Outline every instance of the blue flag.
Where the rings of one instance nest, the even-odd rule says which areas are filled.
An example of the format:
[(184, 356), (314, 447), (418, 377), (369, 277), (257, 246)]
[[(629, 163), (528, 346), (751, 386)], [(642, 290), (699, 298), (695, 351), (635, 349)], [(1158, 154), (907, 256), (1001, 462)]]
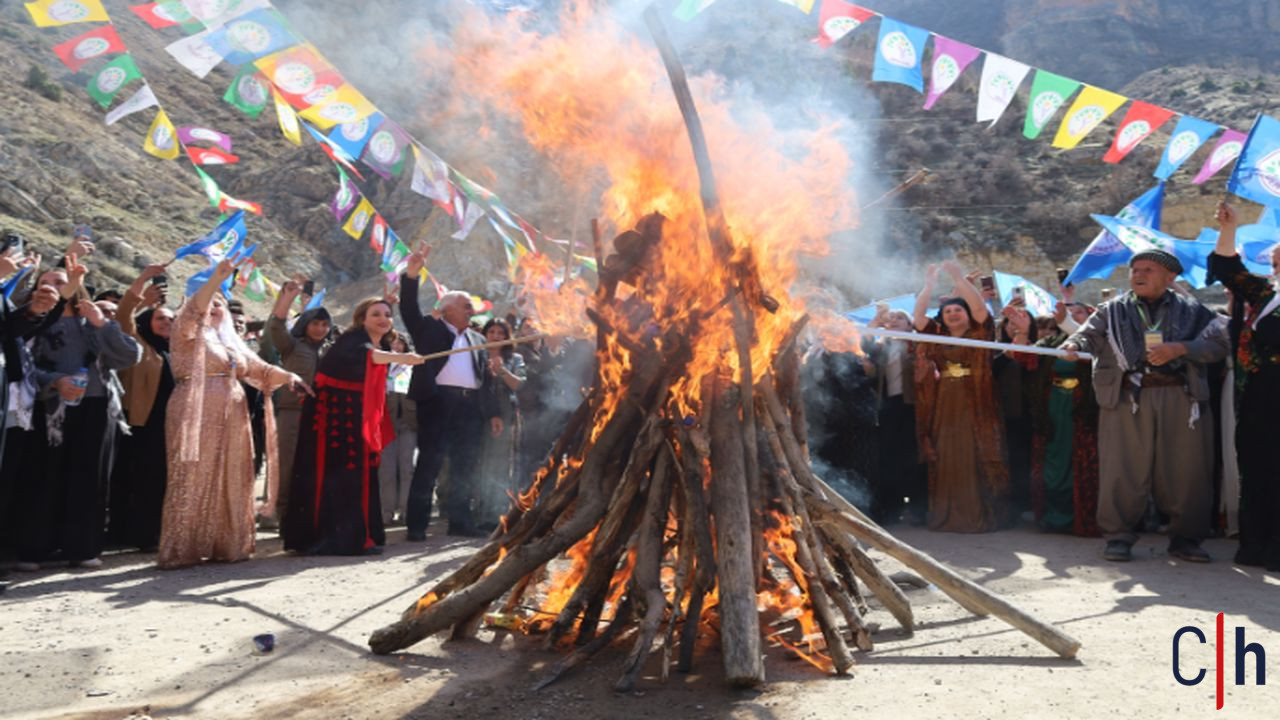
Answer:
[(286, 20), (274, 9), (260, 8), (234, 18), (208, 34), (204, 41), (232, 65), (241, 65), (289, 47), (299, 44), (299, 40), (291, 31)]
[[(1271, 262), (1272, 251), (1280, 244), (1280, 226), (1260, 224), (1240, 226), (1237, 230), (1237, 250), (1248, 271), (1265, 276), (1271, 276), (1275, 272)], [(1219, 237), (1219, 231), (1205, 227), (1196, 241), (1215, 246)]]
[(993, 273), (995, 284), (1001, 300), (1001, 304), (1006, 306), (1011, 304), (1015, 288), (1022, 287), (1026, 309), (1034, 315), (1043, 317), (1053, 315), (1057, 301), (1055, 297), (1043, 288), (1020, 276), (997, 271)]
[(1265, 206), (1257, 219), (1256, 224), (1274, 227), (1280, 226), (1280, 206)]
[(206, 255), (214, 264), (240, 248), (247, 233), (244, 217), (244, 211), (238, 211), (220, 223), (217, 227), (200, 239), (175, 251), (175, 259), (198, 254)]
[(357, 121), (339, 124), (327, 135), (331, 145), (341, 148), (352, 159), (361, 157), (375, 130), (383, 123), (384, 115), (380, 112), (375, 112), (370, 115)]
[(1175, 255), (1182, 264), (1184, 271), (1180, 277), (1199, 289), (1205, 286), (1208, 257), (1213, 250), (1213, 244), (1205, 242), (1179, 239), (1155, 229), (1113, 217), (1093, 214), (1092, 218), (1114, 235), (1132, 252), (1140, 252), (1154, 247)]
[(315, 294), (304, 308), (303, 312), (315, 309), (320, 308), (326, 295), (327, 288), (322, 288), (319, 292)]
[[(209, 267), (191, 276), (188, 280), (186, 290), (186, 296), (189, 297), (193, 295), (211, 279), (215, 266), (211, 264)], [(224, 297), (230, 298), (234, 277), (234, 273), (224, 280), (220, 289)]]
[(5, 300), (10, 299), (25, 276), (31, 271), (31, 267), (23, 267), (0, 286), (0, 292)]
[[(913, 313), (916, 299), (916, 294), (905, 294), (877, 301), (886, 303), (891, 310), (904, 310), (909, 315)], [(845, 317), (853, 321), (863, 324), (868, 324), (874, 319), (876, 312), (876, 302), (853, 309), (845, 313)]]
[(872, 79), (877, 82), (891, 82), (903, 84), (913, 88), (922, 94), (924, 90), (922, 67), (925, 46), (930, 36), (930, 31), (919, 28), (885, 17), (881, 23)]
[[(1133, 253), (1111, 233), (1104, 229), (1090, 244), (1074, 265), (1065, 281), (1066, 284), (1075, 284), (1085, 279), (1109, 277), (1115, 268), (1126, 263)], [(1161, 182), (1123, 208), (1116, 217), (1148, 227), (1159, 228), (1161, 219), (1165, 185)]]
[(1162, 180), (1168, 179), (1185, 161), (1220, 128), (1217, 124), (1189, 116), (1182, 116), (1173, 131), (1170, 140), (1154, 173), (1155, 177)]
[(1280, 121), (1273, 117), (1261, 115), (1251, 130), (1247, 141), (1237, 161), (1227, 186), (1229, 192), (1272, 208), (1280, 207)]

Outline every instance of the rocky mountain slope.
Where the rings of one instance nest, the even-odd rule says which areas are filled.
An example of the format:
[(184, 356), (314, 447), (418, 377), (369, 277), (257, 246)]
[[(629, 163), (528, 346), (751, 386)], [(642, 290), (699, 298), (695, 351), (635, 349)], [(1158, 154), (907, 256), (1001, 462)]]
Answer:
[[(1068, 263), (1096, 231), (1087, 213), (1115, 211), (1147, 187), (1168, 133), (1155, 135), (1118, 167), (1099, 162), (1115, 128), (1114, 118), (1070, 153), (1020, 137), (1026, 92), (991, 131), (972, 122), (977, 66), (932, 111), (922, 111), (920, 96), (901, 86), (868, 83), (875, 33), (866, 29), (825, 54), (806, 42), (817, 21), (773, 0), (722, 0), (676, 36), (691, 71), (713, 70), (780, 103), (806, 103), (823, 94), (862, 129), (859, 151), (870, 197), (925, 165), (935, 171), (932, 180), (864, 218), (865, 238), (909, 262), (954, 251), (969, 261), (1045, 276), (1054, 265)], [(35, 29), (20, 3), (5, 3), (0, 13), (0, 104), (0, 224), (24, 230), (47, 253), (64, 246), (74, 224), (90, 223), (104, 238), (101, 285), (122, 284), (142, 263), (167, 259), (174, 248), (200, 235), (217, 221), (186, 161), (161, 162), (141, 152), (149, 111), (106, 128), (101, 111), (83, 92), (89, 73), (69, 74), (49, 48), (86, 28)], [(1187, 0), (997, 0), (963, 4), (937, 0), (867, 0), (873, 8), (1060, 73), (1244, 130), (1258, 112), (1276, 112), (1278, 54), (1269, 38), (1280, 26), (1280, 2), (1225, 1), (1208, 4)], [(327, 207), (337, 182), (329, 162), (312, 142), (297, 149), (283, 140), (270, 110), (251, 120), (220, 100), (234, 73), (225, 64), (201, 82), (173, 62), (162, 46), (183, 36), (178, 29), (152, 30), (127, 10), (128, 0), (104, 0), (124, 40), (176, 125), (203, 123), (231, 134), (242, 163), (210, 170), (229, 194), (263, 203), (265, 218), (251, 220), (252, 238), (262, 243), (257, 258), (276, 278), (300, 272), (336, 289), (339, 303), (380, 288), (375, 259), (366, 244), (341, 233)], [(572, 208), (546, 208), (558, 195), (532, 167), (476, 153), (483, 140), (470, 130), (432, 125), (434, 98), (423, 92), (414, 50), (424, 31), (441, 25), (448, 3), (397, 0), (359, 5), (335, 0), (279, 0), (278, 7), (365, 93), (453, 163), (558, 235), (572, 222)], [(428, 203), (408, 192), (406, 180), (364, 186), (403, 238), (428, 237), (438, 246), (432, 264), (455, 284), (498, 298), (507, 290), (500, 246), (482, 231), (469, 243), (443, 242), (449, 224), (428, 214)], [(1165, 229), (1184, 236), (1195, 235), (1221, 193), (1223, 176), (1200, 188), (1189, 184), (1207, 149), (1202, 149), (1171, 182)], [(31, 67), (42, 68), (61, 93), (23, 86)], [(869, 285), (850, 294), (851, 302), (892, 288)], [(193, 260), (172, 272), (181, 278), (199, 267)], [(822, 62), (836, 73), (813, 71)]]

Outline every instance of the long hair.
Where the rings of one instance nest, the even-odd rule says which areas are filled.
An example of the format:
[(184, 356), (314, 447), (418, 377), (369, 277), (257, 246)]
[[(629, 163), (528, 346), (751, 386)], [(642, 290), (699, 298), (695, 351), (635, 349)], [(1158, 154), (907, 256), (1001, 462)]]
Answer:
[[(393, 312), (392, 306), (383, 297), (368, 297), (358, 302), (353, 310), (351, 323), (345, 332), (358, 331), (363, 331), (365, 320), (371, 307), (377, 304), (387, 305), (388, 310)], [(382, 340), (379, 346), (383, 349), (389, 349), (391, 341), (398, 336), (393, 327)]]
[[(510, 340), (513, 336), (510, 325), (503, 319), (495, 317), (489, 320), (483, 327), (481, 333), (486, 336), (487, 341), (488, 331), (493, 327), (498, 327), (502, 328), (506, 335), (505, 339)], [(513, 345), (509, 345), (499, 349), (504, 360), (510, 360), (514, 354), (515, 350)]]

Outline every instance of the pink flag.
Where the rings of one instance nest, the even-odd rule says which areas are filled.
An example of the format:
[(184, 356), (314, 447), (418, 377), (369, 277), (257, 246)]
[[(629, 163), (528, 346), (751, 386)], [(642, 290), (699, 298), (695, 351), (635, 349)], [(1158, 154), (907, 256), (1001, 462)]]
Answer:
[(876, 15), (874, 12), (842, 0), (823, 0), (820, 10), (818, 44), (824, 48), (828, 48), (845, 36)]
[(232, 150), (232, 141), (228, 135), (207, 127), (197, 126), (184, 126), (177, 129), (179, 141), (184, 145), (201, 144), (211, 144), (221, 148), (228, 153)]
[(1247, 138), (1247, 134), (1227, 128), (1222, 135), (1210, 155), (1193, 181), (1197, 185), (1202, 184), (1215, 174), (1230, 164), (1238, 158), (1243, 148)]
[(956, 81), (968, 66), (981, 54), (980, 50), (969, 45), (935, 34), (933, 61), (930, 77), (930, 86), (923, 109), (930, 109), (936, 102)]

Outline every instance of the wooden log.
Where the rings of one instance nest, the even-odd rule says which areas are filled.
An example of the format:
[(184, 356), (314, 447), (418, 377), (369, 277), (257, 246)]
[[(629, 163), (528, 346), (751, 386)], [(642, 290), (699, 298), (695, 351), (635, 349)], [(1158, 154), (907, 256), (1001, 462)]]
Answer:
[(1079, 642), (1055, 627), (1035, 618), (1006, 600), (990, 592), (916, 549), (903, 543), (881, 529), (839, 509), (835, 504), (811, 494), (807, 498), (810, 511), (815, 514), (816, 522), (846, 531), (899, 561), (931, 582), (953, 599), (964, 597), (967, 605), (979, 606), (1041, 643), (1063, 658), (1074, 658), (1080, 646)]
[(634, 631), (634, 627), (624, 619), (632, 612), (630, 606), (632, 593), (629, 589), (615, 619), (604, 632), (585, 645), (575, 648), (571, 653), (555, 663), (543, 677), (531, 687), (533, 691), (538, 691), (553, 683), (570, 670), (583, 663), (618, 638), (625, 628)]
[(707, 503), (704, 491), (704, 461), (707, 457), (693, 438), (693, 433), (680, 429), (677, 433), (681, 450), (681, 490), (688, 508), (689, 532), (693, 542), (695, 567), (681, 639), (677, 670), (683, 673), (691, 672), (703, 605), (706, 596), (714, 584), (717, 572)]
[(828, 542), (827, 546), (841, 558), (895, 619), (902, 630), (909, 634), (914, 633), (914, 615), (909, 601), (905, 594), (857, 545), (850, 535), (833, 530), (826, 526), (818, 525)]
[(673, 446), (669, 440), (666, 445), (671, 464), (671, 482), (679, 488), (672, 488), (674, 515), (677, 519), (678, 539), (676, 550), (677, 561), (671, 614), (664, 633), (661, 678), (664, 682), (668, 679), (673, 657), (676, 629), (682, 621), (685, 599), (690, 597), (694, 575), (694, 562), (696, 547), (693, 532), (693, 522), (689, 504), (685, 501), (683, 473)]
[(664, 534), (670, 503), (672, 461), (666, 452), (660, 452), (649, 486), (643, 514), (637, 535), (636, 550), (637, 554), (633, 577), (636, 610), (641, 616), (639, 635), (624, 665), (624, 671), (615, 685), (615, 690), (624, 692), (632, 689), (650, 651), (667, 605), (661, 582), (661, 563), (663, 552)]
[(714, 515), (719, 595), (721, 648), (726, 680), (733, 686), (750, 688), (765, 681), (757, 603), (752, 542), (746, 535), (751, 526), (743, 464), (742, 434), (738, 419), (740, 397), (736, 384), (716, 387), (716, 402), (711, 417), (711, 508)]

